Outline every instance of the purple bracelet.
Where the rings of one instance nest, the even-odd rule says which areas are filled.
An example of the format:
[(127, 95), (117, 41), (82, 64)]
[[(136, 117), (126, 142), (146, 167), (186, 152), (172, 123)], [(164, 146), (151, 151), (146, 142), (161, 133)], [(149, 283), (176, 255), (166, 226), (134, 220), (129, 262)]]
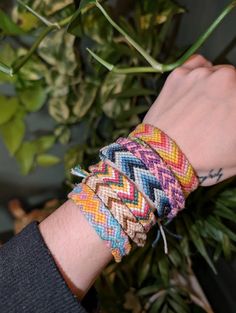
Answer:
[(158, 154), (151, 149), (140, 144), (136, 141), (133, 141), (127, 138), (119, 138), (116, 142), (125, 148), (144, 163), (151, 173), (156, 177), (160, 184), (163, 190), (166, 194), (169, 200), (171, 207), (171, 211), (168, 215), (168, 218), (172, 218), (176, 216), (178, 212), (185, 207), (185, 198), (181, 187), (178, 181), (162, 159)]

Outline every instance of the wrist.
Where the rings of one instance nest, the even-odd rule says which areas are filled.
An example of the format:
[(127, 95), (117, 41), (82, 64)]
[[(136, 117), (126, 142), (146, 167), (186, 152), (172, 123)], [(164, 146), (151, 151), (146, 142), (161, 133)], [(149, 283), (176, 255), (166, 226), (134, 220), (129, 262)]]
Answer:
[(95, 280), (97, 276), (112, 258), (111, 252), (110, 251), (91, 226), (75, 204), (70, 200), (65, 203), (39, 225), (40, 231), (65, 281), (73, 293), (81, 300)]

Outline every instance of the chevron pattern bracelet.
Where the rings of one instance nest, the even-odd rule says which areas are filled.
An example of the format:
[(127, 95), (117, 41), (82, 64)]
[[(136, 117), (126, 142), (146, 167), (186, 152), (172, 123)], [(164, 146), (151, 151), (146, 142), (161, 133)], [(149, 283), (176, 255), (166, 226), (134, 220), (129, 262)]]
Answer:
[(93, 173), (105, 183), (107, 183), (129, 209), (139, 222), (139, 223), (143, 225), (145, 232), (148, 232), (152, 226), (156, 224), (156, 218), (151, 207), (147, 201), (144, 197), (141, 192), (140, 193), (134, 183), (121, 173), (113, 167), (101, 160), (98, 164), (89, 167), (89, 170)]
[(123, 173), (136, 184), (140, 191), (146, 195), (149, 198), (153, 205), (157, 210), (158, 217), (168, 216), (171, 210), (171, 207), (168, 199), (165, 193), (161, 188), (161, 186), (159, 182), (154, 175), (151, 174), (149, 170), (143, 162), (137, 158), (131, 153), (127, 149), (116, 143), (114, 143), (105, 147), (100, 150), (100, 157), (103, 161), (107, 159), (113, 163), (117, 169)]
[(178, 181), (171, 171), (166, 165), (159, 155), (150, 148), (146, 147), (134, 140), (134, 141), (128, 138), (118, 138), (117, 143), (124, 147), (129, 151), (136, 157), (142, 161), (153, 175), (155, 176), (160, 183), (162, 189), (166, 194), (170, 202), (171, 206), (171, 210), (167, 217), (169, 219), (170, 219), (176, 216), (179, 210), (183, 209), (185, 205), (185, 198), (181, 187)]
[(93, 174), (91, 174), (84, 179), (83, 182), (92, 189), (110, 211), (115, 219), (118, 221), (124, 231), (131, 239), (133, 241), (139, 246), (144, 246), (145, 242), (146, 242), (147, 236), (142, 225), (138, 222), (136, 218), (131, 212), (128, 208), (108, 184), (103, 182), (103, 181)]
[(101, 239), (105, 241), (107, 246), (111, 249), (111, 252), (116, 262), (120, 262), (123, 256), (128, 255), (131, 249), (131, 245), (127, 236), (122, 229), (119, 223), (114, 218), (111, 213), (105, 206), (97, 196), (89, 187), (84, 184), (78, 184), (68, 196), (79, 208), (84, 215), (88, 221), (93, 227)]
[(138, 138), (149, 145), (153, 149), (157, 152), (170, 168), (173, 172), (180, 183), (184, 193), (186, 197), (194, 190), (198, 187), (199, 182), (193, 168), (188, 160), (184, 154), (175, 142), (174, 140), (173, 140), (161, 130), (151, 125), (145, 124), (139, 124), (134, 131), (130, 133), (129, 138)]

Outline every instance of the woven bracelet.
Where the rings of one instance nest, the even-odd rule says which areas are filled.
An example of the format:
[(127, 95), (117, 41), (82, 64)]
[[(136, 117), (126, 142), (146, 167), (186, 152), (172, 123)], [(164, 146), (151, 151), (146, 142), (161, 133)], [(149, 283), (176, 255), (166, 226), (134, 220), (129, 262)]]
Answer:
[(110, 249), (113, 256), (116, 262), (120, 262), (123, 256), (128, 255), (131, 249), (131, 245), (128, 238), (122, 229), (119, 223), (114, 218), (109, 210), (105, 206), (97, 196), (89, 187), (84, 184), (78, 184), (68, 196), (79, 208), (86, 218), (91, 225), (95, 230), (102, 240), (106, 241), (106, 244)]
[(161, 130), (151, 125), (145, 124), (139, 124), (136, 128), (129, 136), (131, 138), (138, 138), (149, 145), (153, 149), (157, 152), (170, 168), (178, 180), (181, 186), (186, 197), (194, 190), (198, 187), (199, 182), (194, 170), (190, 163), (184, 154), (175, 142), (174, 140), (173, 140)]
[(119, 223), (124, 231), (131, 239), (134, 242), (139, 246), (144, 246), (145, 242), (146, 242), (147, 236), (143, 227), (137, 220), (133, 214), (132, 214), (128, 208), (118, 196), (111, 188), (108, 184), (104, 182), (93, 174), (91, 174), (82, 181), (89, 186), (100, 199), (106, 206), (110, 211), (114, 217)]
[(167, 217), (170, 219), (176, 216), (179, 210), (183, 209), (185, 205), (185, 198), (181, 187), (178, 181), (171, 171), (157, 153), (153, 151), (150, 147), (146, 147), (142, 145), (138, 142), (132, 140), (128, 138), (118, 138), (117, 143), (124, 147), (143, 162), (149, 170), (157, 179), (160, 183), (162, 189), (166, 194), (170, 202), (171, 210)]
[(114, 143), (110, 145), (101, 149), (100, 152), (100, 157), (103, 161), (107, 159), (113, 163), (114, 163), (115, 167), (135, 183), (141, 192), (142, 192), (149, 198), (153, 205), (157, 210), (158, 217), (161, 218), (167, 216), (171, 212), (171, 207), (168, 199), (165, 193), (161, 188), (161, 186), (154, 175), (152, 175), (144, 163), (136, 157), (126, 149), (117, 143)]
[(129, 209), (136, 218), (140, 224), (142, 224), (147, 233), (153, 225), (156, 224), (156, 218), (152, 210), (153, 210), (141, 192), (139, 192), (135, 184), (120, 172), (110, 165), (103, 161), (102, 161), (97, 164), (88, 168), (93, 173), (104, 182), (108, 184), (112, 189)]

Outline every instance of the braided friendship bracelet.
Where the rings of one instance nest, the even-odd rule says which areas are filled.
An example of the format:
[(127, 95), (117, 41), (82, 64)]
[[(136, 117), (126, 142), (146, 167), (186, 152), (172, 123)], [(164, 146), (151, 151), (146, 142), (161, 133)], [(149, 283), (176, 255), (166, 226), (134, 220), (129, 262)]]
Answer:
[(116, 167), (137, 185), (141, 192), (143, 192), (151, 201), (156, 209), (157, 209), (158, 217), (162, 218), (170, 213), (171, 209), (169, 201), (165, 193), (161, 188), (160, 184), (157, 180), (154, 175), (152, 175), (144, 163), (136, 157), (126, 149), (117, 143), (114, 143), (105, 147), (100, 150), (100, 157), (103, 161), (107, 159), (112, 162), (113, 162)]
[(144, 246), (145, 242), (146, 242), (147, 236), (142, 225), (138, 221), (128, 208), (118, 196), (111, 188), (107, 183), (105, 183), (100, 179), (92, 174), (91, 174), (82, 181), (91, 188), (110, 211), (116, 220), (118, 221), (125, 232), (138, 246)]
[(152, 209), (144, 197), (141, 192), (140, 193), (134, 183), (121, 173), (113, 167), (102, 161), (97, 164), (89, 167), (90, 172), (91, 171), (99, 178), (105, 183), (107, 183), (129, 209), (139, 222), (139, 223), (143, 225), (145, 232), (148, 232), (152, 226), (156, 224), (156, 219)]
[(170, 168), (173, 172), (179, 181), (186, 197), (194, 190), (198, 187), (199, 182), (193, 168), (188, 160), (184, 154), (180, 149), (176, 143), (167, 135), (162, 131), (155, 127), (147, 124), (139, 124), (136, 128), (129, 136), (131, 138), (139, 138), (157, 152)]
[(89, 187), (84, 184), (78, 184), (68, 196), (79, 208), (82, 212), (88, 221), (95, 230), (101, 239), (105, 241), (107, 246), (111, 249), (111, 252), (116, 262), (120, 262), (123, 256), (128, 255), (131, 249), (131, 245), (128, 238), (117, 221), (97, 196)]
[(175, 177), (170, 169), (166, 165), (157, 153), (153, 151), (150, 147), (146, 147), (142, 145), (135, 141), (133, 141), (128, 138), (118, 138), (117, 143), (124, 147), (143, 162), (149, 170), (157, 179), (160, 183), (162, 189), (166, 194), (170, 202), (171, 206), (171, 210), (167, 217), (169, 219), (170, 219), (176, 216), (179, 210), (183, 209), (185, 205), (185, 198), (181, 187), (178, 181)]

